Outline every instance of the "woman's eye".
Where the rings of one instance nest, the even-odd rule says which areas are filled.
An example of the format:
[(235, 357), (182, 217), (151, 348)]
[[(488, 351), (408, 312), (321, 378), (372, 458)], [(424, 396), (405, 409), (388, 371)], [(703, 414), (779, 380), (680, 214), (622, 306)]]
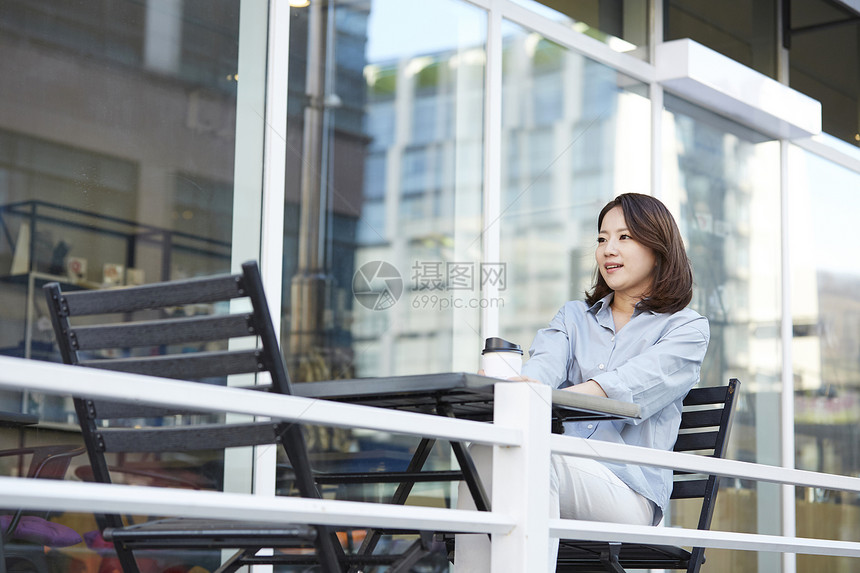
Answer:
[(623, 234), (619, 237), (622, 239), (631, 239), (630, 235), (624, 234)]
[(603, 243), (607, 240), (606, 239), (602, 237), (598, 237), (597, 239), (597, 243)]

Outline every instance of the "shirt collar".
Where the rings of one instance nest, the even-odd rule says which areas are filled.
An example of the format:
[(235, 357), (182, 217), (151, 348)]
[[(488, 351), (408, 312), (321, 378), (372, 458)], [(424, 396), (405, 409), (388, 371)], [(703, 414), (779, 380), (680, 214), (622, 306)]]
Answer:
[[(614, 292), (611, 292), (597, 301), (586, 310), (598, 317), (606, 314), (610, 314), (610, 307), (611, 303), (614, 298)], [(634, 310), (633, 317), (643, 312), (647, 312), (651, 314), (659, 314), (651, 310), (642, 310), (639, 306), (638, 302)]]
[(614, 297), (614, 292), (611, 292), (605, 296), (597, 301), (587, 309), (590, 313), (597, 315), (603, 311), (608, 310), (611, 303)]
[(614, 292), (611, 292), (593, 304), (588, 310), (595, 318), (596, 322), (600, 325), (614, 332), (614, 320), (613, 320), (610, 308), (611, 303), (614, 297)]

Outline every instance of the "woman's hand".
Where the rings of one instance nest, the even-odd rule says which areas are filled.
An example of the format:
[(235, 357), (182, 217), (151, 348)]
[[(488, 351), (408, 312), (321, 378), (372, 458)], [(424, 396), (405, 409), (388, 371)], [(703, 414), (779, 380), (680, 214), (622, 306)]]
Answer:
[(563, 390), (578, 393), (602, 397), (607, 397), (607, 395), (601, 386), (594, 379), (590, 379), (585, 382), (564, 388)]
[[(567, 391), (602, 397), (607, 397), (607, 395), (601, 386), (594, 379), (590, 379), (585, 382), (561, 389)], [(524, 376), (514, 376), (506, 379), (507, 381), (518, 382), (524, 382), (541, 384), (540, 381)], [(484, 369), (479, 369), (478, 374), (481, 375), (485, 375)]]

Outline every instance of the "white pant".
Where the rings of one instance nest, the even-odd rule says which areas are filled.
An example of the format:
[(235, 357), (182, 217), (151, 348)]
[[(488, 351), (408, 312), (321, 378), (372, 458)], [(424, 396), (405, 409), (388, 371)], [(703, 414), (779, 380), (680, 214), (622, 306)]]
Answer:
[[(549, 502), (549, 517), (645, 525), (652, 525), (655, 508), (655, 504), (632, 490), (605, 466), (594, 460), (569, 456), (551, 455)], [(458, 573), (481, 573), (490, 571), (490, 540), (486, 534), (463, 534), (455, 536), (455, 561), (454, 570)], [(491, 497), (492, 447), (473, 445), (470, 450), (487, 492)], [(460, 482), (458, 492), (458, 509), (476, 509), (465, 482)], [(550, 538), (550, 561), (553, 572), (558, 550), (558, 538)]]

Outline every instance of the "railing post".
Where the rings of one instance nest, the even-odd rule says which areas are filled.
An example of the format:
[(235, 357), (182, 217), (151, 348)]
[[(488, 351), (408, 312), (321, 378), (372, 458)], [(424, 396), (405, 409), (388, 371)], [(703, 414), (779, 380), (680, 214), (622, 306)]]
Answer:
[(551, 388), (541, 384), (505, 382), (495, 384), (495, 400), (494, 425), (520, 429), (523, 433), (523, 443), (521, 447), (494, 446), (493, 464), (492, 509), (512, 518), (516, 525), (509, 533), (492, 535), (491, 570), (495, 572), (538, 572), (550, 571), (549, 556), (549, 493)]

